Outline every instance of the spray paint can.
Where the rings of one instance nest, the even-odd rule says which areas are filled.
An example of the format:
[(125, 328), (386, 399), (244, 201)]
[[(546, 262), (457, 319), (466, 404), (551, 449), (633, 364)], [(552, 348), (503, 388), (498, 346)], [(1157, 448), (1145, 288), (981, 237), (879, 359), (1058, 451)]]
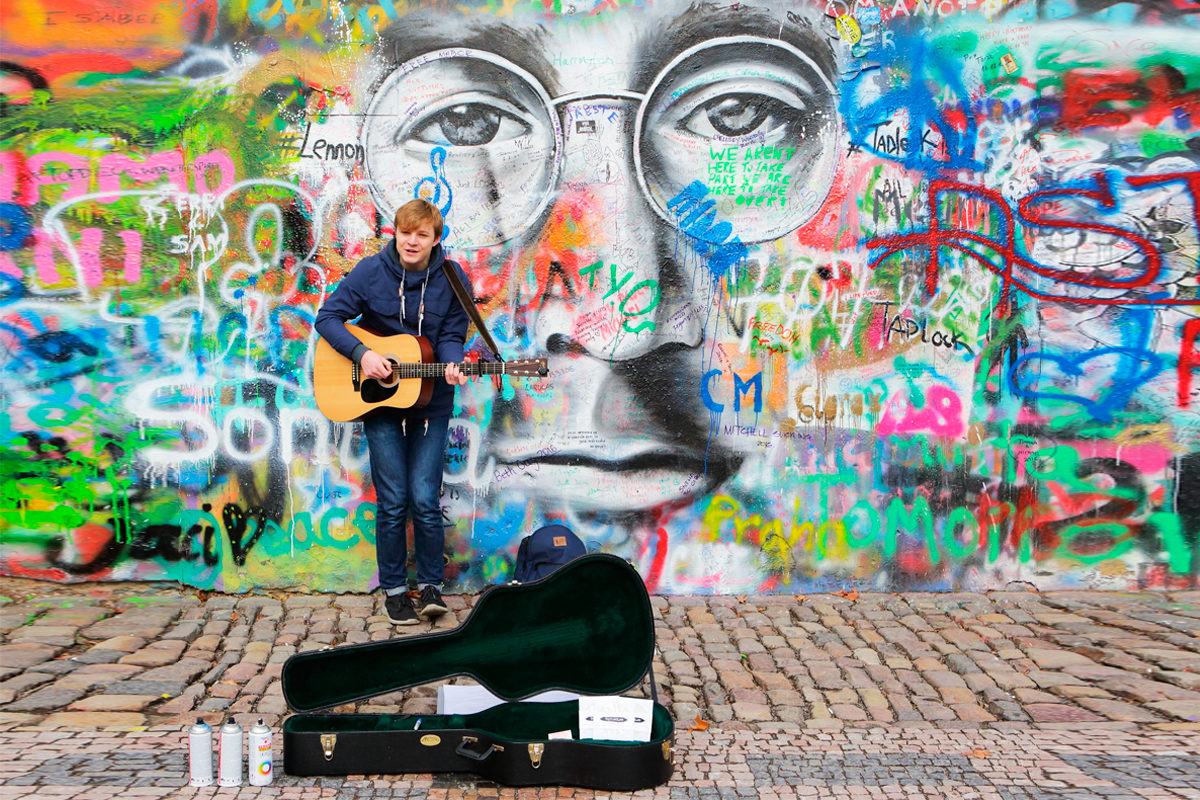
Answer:
[(225, 787), (240, 786), (242, 782), (242, 765), (243, 729), (233, 718), (229, 718), (220, 729), (218, 777), (218, 785)]
[(196, 722), (189, 730), (189, 758), (190, 774), (189, 785), (196, 787), (203, 787), (213, 785), (213, 737), (212, 728), (202, 719), (198, 718)]
[(273, 761), (272, 750), (272, 735), (271, 730), (260, 717), (256, 725), (250, 728), (247, 737), (249, 784), (253, 786), (265, 786), (270, 784), (272, 780)]

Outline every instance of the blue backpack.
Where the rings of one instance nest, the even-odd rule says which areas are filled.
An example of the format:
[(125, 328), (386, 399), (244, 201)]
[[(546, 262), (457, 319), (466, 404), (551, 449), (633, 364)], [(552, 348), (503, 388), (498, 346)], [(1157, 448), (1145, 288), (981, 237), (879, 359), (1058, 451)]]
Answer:
[(568, 528), (559, 524), (550, 524), (542, 527), (522, 539), (518, 551), (513, 579), (521, 583), (533, 581), (546, 577), (567, 562), (586, 553), (586, 549), (582, 541)]

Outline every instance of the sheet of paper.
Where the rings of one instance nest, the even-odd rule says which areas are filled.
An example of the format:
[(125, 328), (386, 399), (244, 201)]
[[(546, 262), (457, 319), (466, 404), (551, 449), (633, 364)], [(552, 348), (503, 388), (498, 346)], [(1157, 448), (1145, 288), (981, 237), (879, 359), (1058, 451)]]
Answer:
[[(445, 685), (438, 687), (437, 700), (437, 711), (438, 715), (453, 714), (472, 714), (506, 702), (479, 685), (467, 684), (469, 685)], [(548, 691), (523, 700), (523, 702), (558, 702), (574, 700), (579, 695), (563, 691)]]
[(637, 741), (646, 742), (650, 740), (653, 701), (646, 699), (607, 696), (601, 697), (584, 696), (579, 698), (579, 721), (580, 739), (595, 739), (621, 741)]

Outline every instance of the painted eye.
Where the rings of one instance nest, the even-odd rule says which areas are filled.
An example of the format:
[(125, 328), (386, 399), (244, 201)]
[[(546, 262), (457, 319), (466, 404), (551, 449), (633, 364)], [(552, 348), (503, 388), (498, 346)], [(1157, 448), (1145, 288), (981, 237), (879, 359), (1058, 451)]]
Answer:
[(680, 130), (708, 138), (718, 135), (728, 137), (740, 137), (762, 132), (769, 132), (792, 122), (800, 110), (774, 97), (756, 93), (726, 93), (713, 98), (701, 104), (677, 123)]
[(530, 126), (512, 114), (484, 102), (469, 102), (450, 106), (427, 116), (415, 124), (408, 136), (427, 144), (460, 147), (480, 146), (509, 140), (530, 134)]

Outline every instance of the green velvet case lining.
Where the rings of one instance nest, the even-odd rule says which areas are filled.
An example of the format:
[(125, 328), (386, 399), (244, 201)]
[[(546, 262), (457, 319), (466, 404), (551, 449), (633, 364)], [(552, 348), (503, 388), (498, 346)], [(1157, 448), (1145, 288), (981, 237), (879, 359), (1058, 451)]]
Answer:
[(593, 695), (619, 695), (643, 678), (653, 657), (654, 629), (648, 595), (640, 575), (627, 562), (610, 555), (597, 554), (574, 559), (541, 581), (520, 585), (499, 585), (482, 595), (463, 625), (449, 631), (297, 654), (284, 663), (282, 680), (285, 699), (294, 710), (307, 711), (327, 708), (413, 686), (466, 674), (505, 700), (518, 700), (553, 688)]
[[(551, 703), (528, 702), (502, 704), (471, 715), (329, 714), (297, 715), (284, 720), (284, 730), (294, 734), (316, 733), (314, 734), (420, 730), (432, 733), (450, 730), (476, 730), (495, 738), (521, 742), (547, 740), (549, 733), (570, 730), (574, 740), (579, 737), (577, 700)], [(655, 705), (651, 725), (651, 742), (669, 737), (673, 731), (673, 722), (665, 708)], [(618, 742), (626, 746), (637, 742)]]

